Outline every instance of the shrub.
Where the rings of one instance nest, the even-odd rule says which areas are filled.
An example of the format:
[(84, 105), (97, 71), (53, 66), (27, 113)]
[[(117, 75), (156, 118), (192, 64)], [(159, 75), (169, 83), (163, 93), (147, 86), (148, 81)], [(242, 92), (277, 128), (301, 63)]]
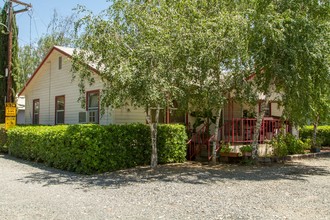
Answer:
[[(330, 146), (330, 126), (318, 126), (317, 131), (317, 143), (318, 141), (321, 146)], [(313, 137), (313, 130), (314, 130), (313, 126), (304, 126), (304, 127), (300, 129), (299, 134), (300, 132), (300, 137), (302, 141), (306, 141), (308, 139), (312, 139)]]
[(250, 145), (247, 145), (240, 147), (240, 151), (243, 152), (252, 152), (253, 151), (253, 147)]
[(4, 124), (0, 124), (0, 152), (3, 153), (7, 153), (8, 151), (6, 144), (5, 146), (7, 139), (7, 135), (6, 133), (5, 126)]
[(184, 162), (186, 157), (186, 142), (188, 138), (187, 135), (186, 131), (184, 126), (180, 125), (174, 125), (162, 124), (164, 125), (159, 125), (158, 130), (158, 137), (157, 141), (158, 145), (158, 149), (159, 163), (167, 163), (180, 162)]
[(306, 144), (291, 134), (288, 133), (284, 135), (283, 133), (280, 134), (273, 138), (272, 143), (272, 145), (274, 149), (274, 154), (279, 157), (283, 157), (289, 155), (296, 154), (300, 154), (304, 153), (304, 151)]
[(290, 155), (295, 154), (299, 154), (304, 153), (304, 146), (302, 141), (298, 139), (294, 136), (291, 134), (286, 134), (284, 140), (287, 146), (288, 150), (288, 154)]
[(284, 137), (284, 135), (280, 134), (276, 136), (272, 139), (272, 143), (271, 141), (273, 147), (274, 155), (280, 157), (284, 157), (288, 155), (288, 151), (286, 143)]
[[(18, 126), (8, 131), (8, 147), (10, 148), (12, 155), (26, 159), (45, 163), (56, 168), (89, 174), (99, 172), (99, 173), (142, 165), (149, 164), (151, 155), (150, 130), (147, 125), (139, 124), (130, 124), (128, 125), (110, 125), (106, 126), (94, 125), (72, 125), (50, 126)], [(160, 163), (181, 162), (185, 161), (186, 147), (186, 135), (184, 126), (178, 125), (159, 125), (158, 146), (158, 154)]]

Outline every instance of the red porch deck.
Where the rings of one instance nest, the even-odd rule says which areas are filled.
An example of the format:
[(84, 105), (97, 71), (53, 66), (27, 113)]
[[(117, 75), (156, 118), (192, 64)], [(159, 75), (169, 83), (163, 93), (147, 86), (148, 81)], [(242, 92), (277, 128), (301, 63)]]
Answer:
[[(256, 118), (233, 118), (232, 120), (228, 120), (220, 127), (218, 131), (217, 150), (221, 149), (220, 148), (220, 142), (225, 143), (230, 143), (230, 145), (242, 145), (251, 144), (253, 141), (254, 132), (257, 120)], [(188, 142), (188, 159), (191, 160), (200, 153), (202, 147), (207, 147), (209, 160), (212, 144), (214, 140), (214, 135), (210, 136), (206, 135), (206, 128), (204, 125), (197, 133), (193, 134), (192, 138)], [(263, 143), (267, 140), (270, 140), (279, 132), (283, 125), (285, 126), (285, 131), (288, 132), (289, 128), (287, 124), (283, 124), (283, 121), (278, 118), (270, 117), (265, 117), (262, 122), (260, 131), (259, 136), (259, 143)]]

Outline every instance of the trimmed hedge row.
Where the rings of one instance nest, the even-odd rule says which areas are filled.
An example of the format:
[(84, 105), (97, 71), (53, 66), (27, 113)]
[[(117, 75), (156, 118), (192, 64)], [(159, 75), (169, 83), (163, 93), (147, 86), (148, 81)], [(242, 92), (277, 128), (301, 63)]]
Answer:
[(0, 124), (0, 152), (3, 153), (7, 153), (8, 151), (6, 146), (5, 145), (7, 140), (7, 136), (5, 128), (5, 124)]
[[(128, 125), (110, 125), (106, 126), (94, 125), (72, 125), (50, 126), (18, 126), (13, 128), (8, 131), (8, 148), (12, 155), (25, 159), (34, 161), (43, 162), (49, 166), (65, 170), (88, 174), (95, 173), (99, 173), (132, 167), (139, 165), (150, 164), (151, 151), (150, 130), (149, 126), (141, 124), (130, 124)], [(158, 130), (158, 149), (159, 163), (184, 162), (186, 154), (186, 142), (187, 138), (184, 126), (180, 125), (159, 125)]]
[[(317, 138), (321, 146), (330, 146), (330, 126), (318, 126), (317, 130)], [(304, 141), (306, 141), (308, 139), (312, 139), (313, 135), (313, 126), (305, 126), (299, 130), (300, 138)]]

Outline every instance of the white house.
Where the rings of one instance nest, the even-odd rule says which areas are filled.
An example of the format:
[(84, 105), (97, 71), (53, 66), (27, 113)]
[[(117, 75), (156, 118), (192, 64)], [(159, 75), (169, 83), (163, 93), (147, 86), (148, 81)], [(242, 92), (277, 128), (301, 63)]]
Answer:
[(54, 46), (42, 61), (41, 63), (18, 96), (25, 96), (25, 124), (44, 124), (48, 125), (65, 124), (93, 123), (102, 124), (122, 124), (136, 122), (145, 123), (145, 113), (144, 109), (125, 108), (117, 109), (105, 109), (104, 115), (100, 114), (100, 95), (103, 85), (99, 76), (95, 73), (95, 84), (91, 86), (86, 85), (86, 105), (83, 109), (80, 102), (78, 102), (79, 92), (78, 82), (73, 80), (71, 69), (72, 65), (71, 60), (74, 49), (64, 47)]

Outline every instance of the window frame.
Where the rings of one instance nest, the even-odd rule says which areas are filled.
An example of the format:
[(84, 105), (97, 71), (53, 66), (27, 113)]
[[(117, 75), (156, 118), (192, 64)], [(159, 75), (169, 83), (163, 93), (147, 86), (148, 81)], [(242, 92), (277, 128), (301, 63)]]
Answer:
[[(40, 99), (33, 99), (33, 105), (32, 120), (32, 124), (37, 125), (41, 124), (40, 123)], [(39, 107), (38, 109), (38, 113), (36, 113), (36, 104), (37, 102)], [(37, 122), (36, 124), (36, 120), (37, 118)]]
[[(187, 125), (187, 112), (180, 110), (179, 109), (179, 105), (177, 101), (175, 100), (172, 101), (172, 106), (168, 106), (166, 110), (166, 124), (182, 124)], [(182, 114), (181, 116), (183, 120), (184, 121), (179, 122), (175, 121), (172, 120), (174, 119), (178, 119), (179, 117), (174, 115), (177, 113), (181, 113)]]
[[(272, 117), (272, 111), (271, 106), (272, 102), (269, 102), (268, 105), (269, 110), (269, 114), (266, 114), (267, 110), (266, 111), (264, 117)], [(261, 111), (261, 106), (262, 102), (259, 102), (259, 114)]]
[[(88, 123), (92, 123), (99, 124), (100, 122), (100, 90), (90, 90), (92, 91), (87, 91), (86, 94), (86, 111), (88, 115), (87, 114)], [(95, 107), (91, 109), (89, 106), (89, 99), (90, 95), (92, 95), (93, 94), (97, 94), (98, 98), (98, 104), (97, 108)], [(98, 121), (94, 122), (96, 121), (91, 122), (90, 117), (90, 112), (93, 111), (94, 111), (97, 110), (97, 116), (94, 118)]]
[[(59, 96), (55, 96), (55, 125), (61, 124), (65, 124), (65, 95), (61, 95)], [(58, 100), (59, 98), (63, 98), (64, 104), (64, 109), (62, 110), (58, 110)], [(59, 112), (63, 112), (63, 123), (58, 123), (58, 115), (57, 113)]]

